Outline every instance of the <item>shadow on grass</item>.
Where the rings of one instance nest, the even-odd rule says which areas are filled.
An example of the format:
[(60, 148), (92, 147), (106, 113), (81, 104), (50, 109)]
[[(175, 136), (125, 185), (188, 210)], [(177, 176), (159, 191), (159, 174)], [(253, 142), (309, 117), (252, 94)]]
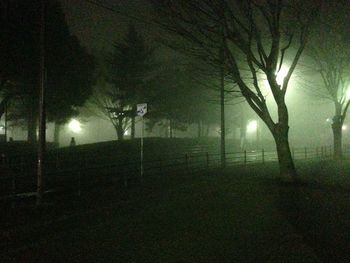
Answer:
[(279, 191), (278, 207), (282, 213), (295, 228), (297, 233), (303, 237), (303, 241), (313, 250), (322, 261), (327, 262), (350, 262), (350, 226), (349, 195), (349, 191), (340, 186), (332, 185), (326, 185), (310, 181), (298, 185), (288, 184), (279, 184)]

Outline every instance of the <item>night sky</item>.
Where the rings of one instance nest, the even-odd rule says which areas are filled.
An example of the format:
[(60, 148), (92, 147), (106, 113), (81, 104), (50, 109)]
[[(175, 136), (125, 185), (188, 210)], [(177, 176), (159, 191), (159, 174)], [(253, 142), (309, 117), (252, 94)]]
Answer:
[[(93, 52), (100, 50), (110, 51), (113, 46), (113, 43), (121, 39), (129, 23), (136, 23), (128, 17), (106, 9), (84, 0), (60, 0), (69, 26), (72, 33), (73, 34), (77, 35), (83, 45)], [(126, 1), (120, 0), (105, 0), (101, 1), (95, 1), (100, 3), (104, 6), (109, 7), (122, 13), (138, 17), (141, 15), (145, 15), (145, 3), (139, 0), (131, 0)], [(139, 29), (143, 31), (147, 30), (147, 25), (138, 23), (136, 22)]]

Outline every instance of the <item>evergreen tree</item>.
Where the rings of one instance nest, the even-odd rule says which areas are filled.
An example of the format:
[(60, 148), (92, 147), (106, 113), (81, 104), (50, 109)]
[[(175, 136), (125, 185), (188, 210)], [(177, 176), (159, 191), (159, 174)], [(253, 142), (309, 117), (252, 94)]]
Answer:
[[(1, 78), (7, 82), (16, 83), (8, 86), (7, 93), (14, 98), (19, 98), (21, 103), (17, 103), (12, 116), (16, 117), (16, 121), (25, 120), (27, 124), (29, 141), (35, 141), (38, 115), (40, 46), (39, 42), (40, 22), (40, 0), (30, 1), (13, 0), (2, 6), (2, 18), (4, 29), (2, 33), (4, 44), (0, 47), (3, 54), (1, 58), (2, 67)], [(81, 106), (91, 93), (93, 81), (94, 60), (81, 46), (76, 37), (70, 34), (64, 15), (60, 6), (57, 1), (49, 1), (46, 5), (45, 40), (46, 80), (47, 109), (48, 119), (59, 123), (64, 122), (72, 116), (77, 114), (76, 107)]]
[(114, 50), (107, 62), (108, 62), (107, 70), (100, 70), (100, 82), (93, 99), (94, 106), (98, 108), (103, 115), (109, 119), (115, 128), (119, 140), (123, 140), (125, 131), (131, 127), (131, 138), (134, 138), (135, 134), (136, 103), (146, 102), (151, 81), (153, 68), (151, 59), (154, 51), (147, 46), (143, 38), (136, 30), (134, 26), (130, 25), (123, 41), (115, 44)]

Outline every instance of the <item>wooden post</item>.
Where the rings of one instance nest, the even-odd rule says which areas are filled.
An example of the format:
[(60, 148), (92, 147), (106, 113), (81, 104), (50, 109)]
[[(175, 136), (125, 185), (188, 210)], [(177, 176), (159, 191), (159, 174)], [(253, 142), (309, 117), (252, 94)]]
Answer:
[(80, 198), (81, 194), (81, 171), (79, 168), (78, 175), (78, 195)]
[(162, 169), (163, 171), (162, 166), (162, 160), (160, 157), (159, 162), (159, 173), (162, 174)]
[(16, 197), (15, 199), (16, 193), (16, 173), (12, 171), (11, 170), (12, 176), (12, 201), (11, 205), (13, 209), (15, 207)]
[(21, 154), (20, 159), (20, 175), (23, 175), (25, 171), (24, 166), (24, 158)]
[(59, 154), (57, 150), (56, 155), (56, 163), (55, 161), (56, 170), (58, 170), (60, 166), (59, 159)]
[(41, 205), (44, 191), (44, 168), (46, 148), (46, 113), (45, 78), (46, 71), (45, 50), (45, 38), (46, 2), (45, 0), (41, 0), (40, 20), (40, 43), (39, 41), (40, 49), (40, 59), (39, 64), (40, 68), (39, 73), (40, 80), (39, 95), (39, 134), (38, 149), (37, 172), (37, 196), (36, 205), (39, 206)]
[(206, 164), (207, 170), (209, 167), (209, 155), (207, 151), (206, 153)]
[(185, 154), (185, 163), (186, 169), (188, 172), (189, 168), (189, 159), (188, 154)]
[(80, 160), (80, 167), (77, 167), (78, 171), (78, 195), (80, 198), (81, 194), (81, 174), (82, 170), (85, 166), (85, 156), (83, 153)]
[(125, 173), (123, 173), (123, 177), (124, 187), (127, 188), (128, 187), (128, 183), (127, 176), (126, 177)]

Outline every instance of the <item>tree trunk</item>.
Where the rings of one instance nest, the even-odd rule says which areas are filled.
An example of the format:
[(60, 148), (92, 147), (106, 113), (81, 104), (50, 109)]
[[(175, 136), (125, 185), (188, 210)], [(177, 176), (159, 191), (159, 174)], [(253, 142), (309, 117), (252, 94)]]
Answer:
[(0, 120), (2, 116), (5, 112), (8, 106), (10, 98), (10, 96), (6, 96), (0, 103)]
[(206, 135), (206, 137), (209, 137), (209, 134), (210, 126), (211, 125), (207, 124)]
[(333, 131), (334, 149), (334, 157), (335, 159), (339, 159), (342, 158), (342, 123), (339, 121), (337, 121), (336, 115), (333, 119), (332, 129)]
[(276, 127), (273, 133), (273, 136), (275, 140), (278, 157), (280, 171), (280, 175), (282, 179), (287, 179), (285, 178), (292, 179), (293, 181), (297, 181), (297, 173), (295, 168), (294, 161), (291, 154), (288, 137), (289, 128), (288, 125), (284, 125), (276, 124)]
[(27, 124), (27, 141), (31, 143), (35, 143), (37, 140), (37, 119), (34, 113), (32, 112), (31, 112), (28, 117)]
[(135, 120), (136, 106), (133, 106), (131, 116), (131, 139), (134, 139), (135, 137)]
[(201, 120), (198, 120), (197, 124), (198, 130), (198, 135), (197, 133), (198, 138), (201, 138), (202, 134), (202, 125)]
[(59, 123), (55, 122), (54, 129), (54, 145), (55, 143), (56, 147), (59, 147), (59, 141), (60, 133), (61, 125)]
[(224, 53), (222, 48), (219, 53), (222, 53), (222, 62), (220, 77), (220, 132), (220, 155), (221, 167), (222, 169), (226, 167), (226, 154), (225, 145), (226, 135), (225, 114), (225, 95), (224, 90), (225, 86), (224, 79)]
[(247, 120), (246, 118), (244, 109), (242, 109), (240, 123), (240, 146), (241, 150), (245, 150), (246, 148), (246, 140)]
[(124, 138), (123, 120), (122, 118), (118, 118), (118, 122), (115, 128), (116, 128), (116, 129), (118, 140), (123, 140)]
[(37, 138), (38, 110), (38, 106), (37, 101), (33, 98), (29, 98), (29, 99), (26, 106), (28, 114), (27, 117), (27, 141), (31, 143), (35, 143), (37, 142)]

